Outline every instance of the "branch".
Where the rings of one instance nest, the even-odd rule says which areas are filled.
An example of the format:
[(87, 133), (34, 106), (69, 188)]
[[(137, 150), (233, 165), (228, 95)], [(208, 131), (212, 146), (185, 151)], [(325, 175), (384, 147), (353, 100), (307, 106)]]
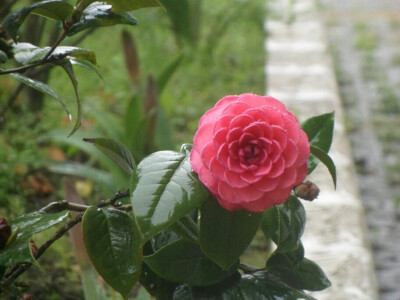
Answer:
[[(36, 254), (35, 259), (39, 259), (42, 255), (51, 245), (65, 234), (72, 228), (77, 224), (82, 221), (83, 214), (89, 206), (72, 203), (65, 200), (63, 200), (56, 202), (52, 202), (40, 210), (49, 213), (53, 213), (68, 209), (69, 210), (82, 212), (75, 218), (70, 220), (62, 227), (49, 239), (38, 249)], [(17, 264), (6, 274), (5, 279), (0, 286), (0, 294), (33, 264), (31, 263), (23, 262)], [(129, 189), (124, 191), (118, 191), (112, 198), (105, 200), (101, 200), (97, 205), (97, 207), (101, 207), (112, 206), (118, 209), (129, 211), (132, 209), (132, 205), (122, 205), (116, 202), (120, 199), (128, 197), (130, 193), (129, 194)]]
[[(73, 227), (77, 224), (82, 221), (83, 212), (75, 218), (69, 221), (62, 227), (48, 240), (38, 249), (35, 259), (40, 258), (45, 251), (56, 241), (60, 238)], [(6, 280), (0, 285), (0, 294), (24, 272), (32, 266), (32, 263), (28, 263), (20, 263), (15, 266), (6, 276)]]
[[(67, 36), (68, 28), (65, 28), (62, 34), (42, 59), (36, 62), (26, 65), (15, 68), (0, 71), (0, 75), (8, 74), (13, 73), (19, 73), (38, 66), (43, 65), (50, 62), (54, 62), (54, 58), (51, 57), (51, 55), (59, 45), (65, 38)], [(56, 56), (56, 60), (64, 58), (67, 55)]]

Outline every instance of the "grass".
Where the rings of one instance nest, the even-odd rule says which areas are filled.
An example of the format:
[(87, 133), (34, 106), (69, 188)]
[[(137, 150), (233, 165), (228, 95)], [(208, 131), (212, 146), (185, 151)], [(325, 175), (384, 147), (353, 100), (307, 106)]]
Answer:
[(354, 28), (356, 36), (355, 37), (355, 46), (357, 49), (371, 53), (375, 51), (379, 43), (379, 38), (377, 34), (370, 28), (366, 22), (358, 20), (354, 24)]

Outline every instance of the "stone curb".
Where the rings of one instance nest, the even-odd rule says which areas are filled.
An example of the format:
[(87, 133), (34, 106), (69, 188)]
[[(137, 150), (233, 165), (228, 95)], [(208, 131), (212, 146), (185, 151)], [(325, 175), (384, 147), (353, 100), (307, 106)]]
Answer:
[(314, 0), (280, 0), (270, 2), (268, 6), (269, 18), (264, 25), (267, 33), (266, 48), (268, 60), (265, 70), (267, 79), (267, 94), (285, 102), (302, 120), (315, 115), (335, 111), (335, 130), (334, 139), (330, 153), (337, 167), (337, 190), (335, 191), (329, 174), (325, 166), (319, 166), (309, 178), (321, 188), (320, 196), (313, 203), (303, 202), (307, 212), (307, 223), (303, 241), (307, 257), (319, 264), (332, 282), (332, 287), (320, 292), (309, 293), (315, 298), (333, 300), (372, 300), (379, 299), (377, 289), (372, 253), (367, 238), (364, 211), (357, 186), (356, 177), (344, 125), (342, 108), (326, 37), (325, 27), (320, 19)]

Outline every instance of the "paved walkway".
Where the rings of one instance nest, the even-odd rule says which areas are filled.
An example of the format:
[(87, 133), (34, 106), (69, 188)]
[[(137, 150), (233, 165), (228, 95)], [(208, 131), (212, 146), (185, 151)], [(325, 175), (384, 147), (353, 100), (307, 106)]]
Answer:
[(337, 88), (332, 62), (328, 50), (325, 29), (319, 17), (314, 1), (310, 0), (280, 0), (269, 3), (269, 18), (266, 23), (267, 38), (266, 47), (268, 54), (268, 63), (266, 67), (268, 94), (285, 102), (301, 119), (336, 110), (335, 136), (330, 154), (335, 162), (338, 173), (338, 189), (334, 191), (330, 176), (324, 166), (319, 166), (310, 179), (320, 187), (321, 191), (319, 198), (311, 203), (304, 203), (307, 211), (307, 224), (303, 240), (307, 257), (317, 262), (324, 269), (334, 286), (324, 291), (311, 294), (319, 300), (373, 300), (378, 299), (376, 283), (372, 257), (369, 244), (366, 238), (365, 216), (358, 189), (348, 142), (345, 131), (341, 103)]

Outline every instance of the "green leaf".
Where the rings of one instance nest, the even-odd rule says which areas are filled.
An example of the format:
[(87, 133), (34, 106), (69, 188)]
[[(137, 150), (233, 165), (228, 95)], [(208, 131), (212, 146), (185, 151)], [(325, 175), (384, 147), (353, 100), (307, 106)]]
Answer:
[(128, 0), (109, 0), (106, 2), (112, 5), (112, 10), (115, 11), (131, 11), (143, 8), (154, 7), (160, 7), (161, 5), (159, 1), (155, 0), (134, 0), (136, 1)]
[(202, 185), (197, 176), (192, 170), (190, 164), (189, 156), (177, 152), (169, 151), (159, 151), (143, 159), (132, 174), (132, 194), (131, 198), (132, 204), (144, 241), (148, 240), (158, 232), (166, 228), (176, 221), (183, 217), (193, 209), (199, 207), (204, 200), (209, 196), (208, 190)]
[(118, 141), (111, 138), (85, 138), (84, 141), (91, 143), (98, 149), (105, 154), (112, 160), (117, 164), (130, 176), (135, 168), (135, 162), (130, 151), (125, 145)]
[(263, 300), (276, 300), (280, 299), (291, 300), (315, 300), (314, 298), (302, 292), (291, 287), (279, 280), (276, 275), (267, 271), (259, 271), (251, 274), (245, 274), (238, 278), (233, 277), (228, 279), (224, 282), (213, 287), (191, 287), (186, 284), (182, 285), (176, 289), (173, 299), (176, 300), (199, 300), (201, 299), (208, 300), (233, 299), (238, 300), (248, 300), (252, 299)]
[(173, 141), (170, 125), (169, 124), (164, 110), (161, 104), (157, 102), (157, 110), (156, 131), (156, 136), (158, 147), (161, 149), (174, 149), (175, 145)]
[(174, 73), (176, 72), (183, 60), (184, 57), (181, 53), (180, 55), (173, 59), (163, 70), (156, 79), (156, 85), (160, 96), (162, 92)]
[(34, 235), (62, 222), (67, 218), (68, 212), (62, 212), (54, 214), (49, 214), (41, 211), (26, 214), (9, 221), (13, 233), (18, 230), (18, 234), (15, 240), (6, 246), (4, 249), (0, 250), (0, 266), (9, 266), (16, 263), (23, 262), (33, 262), (35, 261), (30, 249), (29, 242)]
[(173, 25), (173, 28), (178, 38), (186, 40), (193, 44), (197, 42), (199, 35), (201, 11), (201, 1), (179, 0), (159, 0), (166, 10), (169, 17)]
[(110, 286), (121, 294), (126, 299), (134, 284), (138, 281), (141, 271), (142, 258), (141, 237), (133, 216), (121, 210), (90, 207), (85, 213), (82, 222), (82, 229), (85, 245), (89, 256), (93, 264), (98, 272)]
[(51, 172), (59, 174), (69, 175), (83, 177), (90, 179), (106, 187), (110, 192), (116, 192), (120, 186), (121, 182), (119, 182), (119, 179), (109, 173), (86, 165), (74, 162), (68, 163), (53, 163), (46, 168)]
[(126, 12), (116, 13), (111, 10), (112, 6), (106, 3), (102, 2), (94, 2), (87, 7), (83, 12), (83, 15), (79, 21), (71, 26), (71, 27), (68, 31), (67, 35), (70, 36), (74, 35), (79, 32), (86, 29), (99, 27), (110, 26), (120, 24), (137, 25), (137, 21), (130, 13)]
[(78, 130), (81, 124), (81, 104), (79, 94), (78, 86), (78, 82), (76, 79), (75, 73), (72, 66), (71, 62), (69, 60), (65, 60), (64, 62), (59, 64), (65, 71), (67, 74), (74, 88), (76, 98), (77, 102), (77, 116), (75, 124), (68, 136), (69, 137)]
[(296, 249), (299, 245), (301, 237), (304, 231), (306, 216), (304, 208), (301, 202), (296, 197), (291, 195), (287, 201), (281, 205), (275, 206), (264, 212), (260, 226), (267, 238), (271, 238), (276, 243), (277, 247), (276, 251), (281, 252), (287, 252)]
[[(37, 90), (54, 98), (58, 101), (66, 112), (69, 119), (71, 115), (65, 104), (59, 96), (51, 87), (44, 83), (27, 77), (21, 74), (17, 73), (8, 74), (13, 77), (19, 81), (27, 85), (32, 88)], [(4, 69), (0, 69), (2, 72), (3, 70)]]
[(176, 241), (180, 239), (180, 236), (173, 231), (169, 229), (165, 229), (156, 234), (155, 236), (150, 239), (150, 241), (153, 252), (155, 252), (171, 243)]
[(193, 243), (198, 244), (199, 242), (199, 229), (197, 225), (193, 219), (189, 216), (187, 215), (182, 218), (171, 225), (170, 228), (172, 230), (176, 233), (183, 238), (188, 240), (192, 242)]
[(231, 267), (248, 246), (256, 233), (260, 223), (262, 215), (261, 213), (252, 213), (244, 210), (233, 212), (228, 211), (220, 206), (216, 199), (209, 197), (202, 207), (200, 212), (201, 216), (200, 229), (200, 242), (201, 248), (205, 254), (222, 268), (226, 270)]
[(103, 82), (103, 83), (105, 82), (104, 79), (96, 66), (89, 62), (90, 61), (80, 59), (72, 58), (71, 57), (70, 61), (72, 65), (77, 65), (90, 70), (96, 73), (98, 76)]
[(284, 282), (290, 286), (297, 289), (313, 291), (320, 291), (330, 286), (331, 284), (325, 274), (319, 266), (310, 260), (304, 257), (304, 249), (301, 243), (297, 249), (291, 252), (281, 253), (274, 253), (269, 259), (267, 263), (267, 269), (272, 272), (273, 272)]
[(334, 186), (336, 188), (337, 179), (336, 174), (336, 168), (334, 163), (330, 156), (323, 150), (315, 146), (310, 145), (312, 146), (310, 146), (311, 153), (327, 167), (333, 180)]
[[(333, 137), (334, 121), (334, 112), (324, 114), (310, 118), (303, 122), (301, 126), (306, 133), (308, 137), (311, 146), (315, 146), (328, 153), (332, 142)], [(310, 155), (308, 162), (308, 173), (310, 174), (315, 168), (317, 166), (318, 162), (314, 155)]]
[(206, 286), (220, 281), (232, 274), (235, 270), (236, 266), (227, 271), (222, 270), (222, 269), (203, 254), (199, 246), (183, 239), (169, 244), (150, 256), (144, 257), (144, 262), (159, 276), (173, 282), (182, 282), (197, 286)]
[(146, 289), (151, 295), (157, 299), (172, 299), (174, 291), (178, 284), (164, 279), (153, 272), (150, 267), (143, 263), (142, 268), (142, 272), (139, 281)]
[(0, 64), (7, 62), (8, 58), (6, 53), (1, 50), (0, 51)]
[(73, 6), (68, 3), (64, 1), (41, 1), (43, 2), (37, 4), (41, 4), (32, 11), (32, 13), (46, 17), (52, 19), (59, 21), (64, 21), (75, 12)]
[(49, 1), (44, 1), (23, 7), (13, 12), (6, 16), (2, 24), (3, 26), (15, 41), (17, 38), (17, 32), (19, 28), (25, 20), (27, 16), (31, 13), (36, 13), (43, 16), (57, 20), (67, 20), (68, 16), (72, 14), (74, 10), (72, 6), (65, 1), (57, 0), (53, 0)]
[[(51, 48), (49, 47), (40, 48), (33, 45), (29, 43), (18, 43), (12, 45), (12, 52), (13, 50), (15, 60), (23, 65), (34, 63), (39, 61), (45, 57)], [(96, 56), (94, 52), (89, 50), (77, 47), (67, 46), (58, 46), (54, 51), (49, 58), (50, 61), (53, 60), (56, 62), (61, 60), (66, 57), (78, 59), (87, 61), (96, 66), (97, 66)]]

